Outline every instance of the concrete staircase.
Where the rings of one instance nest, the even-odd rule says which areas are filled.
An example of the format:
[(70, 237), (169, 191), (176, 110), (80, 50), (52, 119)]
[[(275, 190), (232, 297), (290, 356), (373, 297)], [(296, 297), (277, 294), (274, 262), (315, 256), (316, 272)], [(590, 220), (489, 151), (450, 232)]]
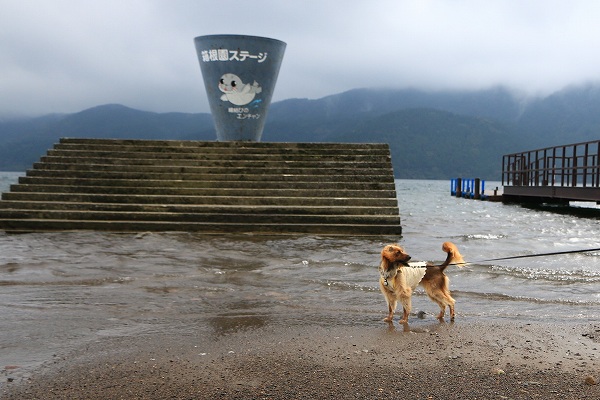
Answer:
[(9, 232), (96, 230), (119, 232), (186, 231), (211, 234), (232, 233), (346, 235), (399, 235), (401, 228), (389, 148), (383, 144), (286, 143), (87, 139), (63, 138), (11, 188), (10, 192), (3, 193), (0, 202), (0, 229)]

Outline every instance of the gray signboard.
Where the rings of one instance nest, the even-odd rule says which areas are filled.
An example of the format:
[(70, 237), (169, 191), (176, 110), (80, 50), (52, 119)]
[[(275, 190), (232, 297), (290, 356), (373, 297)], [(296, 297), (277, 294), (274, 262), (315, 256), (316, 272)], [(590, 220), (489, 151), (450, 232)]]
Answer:
[(215, 124), (218, 141), (260, 141), (266, 118), (286, 46), (284, 42), (270, 38), (241, 35), (208, 35), (196, 37), (194, 41), (211, 111)]

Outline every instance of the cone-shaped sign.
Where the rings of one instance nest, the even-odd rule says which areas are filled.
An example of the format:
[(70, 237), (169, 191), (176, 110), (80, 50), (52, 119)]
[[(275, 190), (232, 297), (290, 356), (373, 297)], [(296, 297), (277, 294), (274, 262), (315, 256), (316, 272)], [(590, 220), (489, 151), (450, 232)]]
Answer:
[(194, 41), (213, 118), (216, 126), (217, 141), (260, 141), (286, 45), (283, 41), (268, 38), (240, 35), (208, 35), (196, 37)]

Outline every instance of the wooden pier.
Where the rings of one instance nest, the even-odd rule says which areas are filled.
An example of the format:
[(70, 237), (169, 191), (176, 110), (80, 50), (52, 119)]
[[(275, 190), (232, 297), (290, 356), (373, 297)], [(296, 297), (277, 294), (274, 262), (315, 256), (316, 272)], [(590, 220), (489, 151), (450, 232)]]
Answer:
[(502, 184), (504, 189), (503, 202), (538, 203), (560, 203), (567, 204), (571, 201), (595, 202), (600, 205), (600, 140), (545, 148), (504, 155), (502, 166)]

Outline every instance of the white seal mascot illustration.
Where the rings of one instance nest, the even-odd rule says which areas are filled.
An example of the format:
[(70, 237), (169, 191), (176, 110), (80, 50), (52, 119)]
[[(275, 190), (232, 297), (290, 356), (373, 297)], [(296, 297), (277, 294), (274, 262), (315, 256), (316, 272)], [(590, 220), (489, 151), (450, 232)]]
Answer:
[(256, 81), (252, 84), (245, 84), (236, 74), (226, 73), (220, 78), (218, 88), (219, 86), (220, 91), (224, 93), (221, 97), (221, 100), (230, 102), (235, 105), (241, 106), (250, 103), (254, 98), (256, 94), (261, 93), (262, 89)]

